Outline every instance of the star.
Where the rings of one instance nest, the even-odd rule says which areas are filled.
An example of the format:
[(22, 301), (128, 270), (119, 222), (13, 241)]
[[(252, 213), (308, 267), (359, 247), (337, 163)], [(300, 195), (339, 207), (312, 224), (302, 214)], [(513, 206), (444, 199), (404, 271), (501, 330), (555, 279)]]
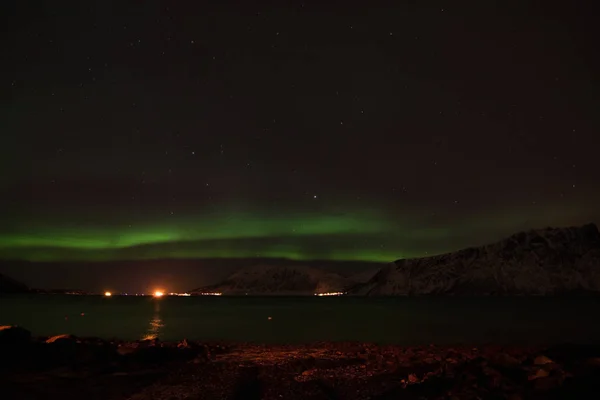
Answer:
[[(297, 7), (249, 13), (250, 19), (240, 18), (241, 9), (215, 5), (213, 33), (208, 36), (200, 23), (179, 29), (176, 21), (186, 20), (184, 7), (162, 7), (158, 15), (141, 14), (126, 27), (123, 19), (108, 15), (101, 21), (85, 20), (95, 29), (81, 29), (81, 18), (62, 19), (53, 31), (38, 35), (11, 33), (16, 45), (7, 47), (6, 61), (14, 74), (4, 78), (12, 108), (3, 114), (6, 140), (0, 147), (4, 173), (0, 181), (12, 190), (0, 198), (0, 239), (12, 244), (13, 227), (21, 227), (35, 236), (65, 232), (69, 237), (56, 239), (77, 247), (81, 241), (68, 238), (98, 234), (98, 247), (113, 246), (106, 238), (126, 236), (122, 243), (147, 240), (158, 256), (187, 254), (185, 242), (198, 240), (191, 256), (271, 256), (357, 258), (385, 261), (455, 250), (497, 239), (522, 229), (567, 225), (586, 220), (600, 224), (600, 170), (595, 167), (594, 150), (598, 148), (598, 122), (593, 113), (593, 97), (598, 83), (577, 79), (587, 55), (595, 54), (589, 42), (579, 42), (582, 57), (570, 57), (574, 38), (531, 20), (536, 34), (518, 28), (523, 16), (489, 16), (490, 27), (473, 36), (441, 15), (464, 14), (468, 26), (477, 26), (477, 17), (453, 4), (448, 14), (444, 4), (427, 8), (374, 10), (368, 13), (353, 12), (323, 21), (319, 5), (303, 7), (301, 16), (292, 16)], [(80, 254), (129, 258), (129, 252), (104, 249)], [(73, 257), (79, 250), (57, 246), (53, 257)], [(554, 43), (551, 53), (528, 51), (545, 46), (544, 40)], [(548, 69), (520, 68), (547, 64), (552, 58), (561, 62)], [(10, 27), (26, 26), (29, 16), (24, 13)], [(23, 257), (46, 257), (36, 246)], [(293, 231), (294, 241), (279, 236)], [(214, 246), (204, 239), (224, 240)], [(336, 231), (361, 233), (335, 236)], [(143, 247), (131, 256), (145, 256)], [(229, 240), (231, 231), (243, 239)], [(444, 61), (444, 54), (461, 55)], [(410, 235), (416, 225), (424, 231)], [(75, 31), (76, 40), (65, 40)], [(39, 23), (49, 27), (53, 19)]]

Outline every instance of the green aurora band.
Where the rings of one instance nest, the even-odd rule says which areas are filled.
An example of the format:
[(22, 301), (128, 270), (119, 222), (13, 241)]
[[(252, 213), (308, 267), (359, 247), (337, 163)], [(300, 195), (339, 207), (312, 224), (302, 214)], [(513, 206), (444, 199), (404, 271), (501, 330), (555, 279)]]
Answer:
[[(0, 232), (0, 259), (36, 261), (90, 261), (135, 260), (169, 258), (245, 258), (256, 257), (286, 258), (296, 260), (332, 260), (389, 262), (401, 258), (428, 256), (475, 245), (485, 244), (524, 229), (547, 226), (549, 220), (557, 226), (577, 218), (577, 213), (537, 209), (513, 212), (472, 215), (460, 220), (432, 221), (421, 214), (391, 215), (375, 211), (336, 213), (269, 213), (233, 212), (202, 215), (194, 214), (171, 216), (155, 222), (145, 221), (124, 225), (106, 217), (104, 227), (87, 222), (58, 224), (54, 221), (44, 223), (35, 221), (22, 224), (16, 232)], [(589, 222), (582, 218), (581, 223)]]
[[(0, 257), (7, 259), (20, 259), (34, 261), (181, 258), (277, 257), (300, 260), (304, 259), (389, 260), (391, 255), (376, 251), (364, 252), (365, 237), (374, 236), (389, 230), (389, 223), (374, 213), (329, 216), (299, 215), (276, 218), (249, 213), (236, 213), (222, 216), (194, 216), (171, 218), (168, 222), (99, 228), (73, 227), (36, 227), (31, 233), (27, 232), (0, 235)], [(355, 246), (360, 242), (364, 246)], [(375, 245), (369, 242), (368, 247)]]
[(0, 237), (0, 247), (61, 247), (87, 249), (121, 248), (149, 244), (184, 241), (197, 241), (223, 239), (259, 238), (264, 237), (326, 235), (355, 232), (374, 233), (386, 228), (384, 223), (370, 218), (357, 219), (345, 216), (337, 217), (314, 217), (274, 219), (259, 218), (248, 215), (236, 215), (236, 216), (220, 218), (212, 217), (193, 222), (189, 219), (167, 224), (157, 225), (134, 229), (120, 228), (116, 231), (112, 229), (91, 229), (72, 233), (56, 230), (42, 231), (35, 235), (16, 235)]

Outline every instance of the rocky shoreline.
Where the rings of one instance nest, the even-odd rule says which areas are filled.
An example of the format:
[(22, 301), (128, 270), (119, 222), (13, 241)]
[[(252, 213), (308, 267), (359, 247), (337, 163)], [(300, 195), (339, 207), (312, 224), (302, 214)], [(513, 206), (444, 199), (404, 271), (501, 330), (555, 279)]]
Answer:
[(33, 337), (27, 330), (17, 327), (0, 327), (0, 391), (2, 399), (96, 399), (109, 400), (242, 399), (374, 399), (517, 399), (590, 398), (600, 394), (600, 346), (566, 345), (532, 347), (468, 346), (381, 346), (365, 343), (315, 343), (300, 345), (265, 345), (249, 343), (199, 343), (185, 340), (177, 343), (150, 340), (130, 342), (63, 335), (52, 337)]

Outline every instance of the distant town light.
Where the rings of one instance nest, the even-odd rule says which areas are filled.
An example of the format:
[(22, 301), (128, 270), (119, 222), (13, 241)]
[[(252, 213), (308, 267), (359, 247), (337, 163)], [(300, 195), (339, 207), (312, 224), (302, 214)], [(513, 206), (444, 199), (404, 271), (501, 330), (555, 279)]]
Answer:
[(112, 295), (112, 293), (108, 291), (107, 290), (104, 294), (105, 297), (111, 297)]
[(316, 293), (313, 295), (318, 296), (340, 296), (346, 294), (343, 292), (326, 292), (324, 293)]

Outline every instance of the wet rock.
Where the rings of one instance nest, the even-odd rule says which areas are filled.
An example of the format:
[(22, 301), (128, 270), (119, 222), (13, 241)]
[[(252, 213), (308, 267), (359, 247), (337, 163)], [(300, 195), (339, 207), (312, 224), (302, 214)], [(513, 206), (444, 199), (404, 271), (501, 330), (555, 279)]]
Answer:
[(574, 364), (585, 360), (591, 357), (600, 357), (600, 346), (594, 345), (568, 344), (559, 345), (553, 346), (544, 351), (544, 354), (552, 360), (563, 365)]
[(554, 362), (549, 358), (543, 355), (542, 355), (535, 357), (532, 364), (540, 366), (539, 365), (553, 364)]
[(491, 362), (496, 365), (501, 367), (508, 368), (515, 368), (520, 366), (521, 362), (512, 356), (508, 354), (504, 353), (499, 353), (491, 358)]
[[(571, 365), (582, 368), (576, 371), (562, 362), (534, 362), (542, 353), (546, 359), (560, 361), (545, 349), (519, 349), (483, 345), (477, 352), (465, 347), (446, 348), (355, 345), (343, 347), (332, 343), (305, 345), (278, 345), (232, 344), (228, 346), (191, 341), (173, 342), (144, 341), (140, 342), (109, 341), (68, 337), (52, 342), (32, 342), (31, 348), (40, 348), (41, 358), (50, 359), (70, 354), (67, 365), (50, 368), (43, 372), (44, 377), (52, 376), (57, 381), (95, 380), (104, 388), (108, 379), (124, 383), (142, 379), (162, 394), (133, 397), (137, 400), (188, 398), (248, 398), (249, 393), (264, 400), (329, 399), (339, 398), (344, 400), (445, 398), (468, 399), (486, 398), (521, 400), (527, 398), (596, 398), (586, 393), (597, 393), (600, 371), (593, 366), (595, 354), (591, 353)], [(374, 357), (369, 360), (357, 356), (362, 348)], [(70, 394), (74, 387), (70, 382), (63, 390)], [(46, 383), (40, 381), (37, 385), (40, 392)], [(103, 398), (132, 398), (132, 391), (128, 396)], [(208, 360), (211, 353), (216, 362)], [(91, 398), (79, 395), (71, 398)], [(24, 395), (16, 398), (32, 398)], [(139, 391), (137, 386), (131, 390)]]
[(144, 348), (160, 346), (160, 340), (157, 338), (153, 338), (155, 339), (149, 339), (138, 341), (137, 344), (139, 348)]
[(34, 344), (31, 339), (31, 333), (23, 328), (15, 326), (0, 326), (0, 369), (10, 369), (19, 365), (26, 365), (34, 350)]
[(77, 342), (77, 338), (75, 336), (67, 334), (62, 334), (60, 335), (52, 336), (45, 341), (45, 343), (50, 344), (55, 343), (59, 343), (63, 342), (64, 343), (68, 342), (71, 343), (75, 343)]
[(549, 376), (538, 378), (533, 381), (533, 386), (535, 390), (540, 391), (548, 391), (559, 387), (563, 383), (559, 376), (555, 375), (556, 376)]
[(0, 326), (0, 348), (5, 347), (17, 346), (21, 346), (30, 344), (31, 340), (31, 333), (27, 330), (23, 328), (16, 326)]
[(544, 369), (540, 368), (538, 369), (537, 369), (532, 373), (528, 376), (528, 380), (533, 380), (548, 377), (550, 372)]
[(77, 344), (77, 340), (74, 336), (68, 335), (59, 335), (48, 338), (45, 342), (46, 344), (45, 349), (50, 353), (51, 357), (54, 357), (58, 359), (71, 359), (76, 351)]
[(116, 350), (118, 354), (123, 356), (128, 355), (133, 353), (137, 350), (137, 346), (119, 345)]
[(99, 367), (116, 361), (118, 357), (117, 348), (108, 342), (95, 338), (78, 338), (72, 335), (65, 334), (54, 336), (46, 339), (41, 345), (40, 343), (35, 351), (35, 363), (40, 368), (54, 368), (60, 366), (69, 366), (73, 368), (77, 368), (87, 366), (92, 366)]
[(131, 354), (131, 358), (137, 362), (144, 364), (163, 364), (167, 362), (172, 359), (172, 353), (169, 348), (154, 346), (148, 347), (141, 347)]
[(294, 379), (298, 382), (307, 382), (313, 379), (313, 374), (314, 376), (317, 370), (315, 369), (310, 369), (302, 372), (299, 376), (294, 376), (296, 377)]
[(589, 358), (585, 361), (585, 365), (590, 367), (599, 368), (600, 368), (600, 357), (591, 357), (593, 358)]
[(499, 387), (502, 381), (503, 377), (503, 375), (497, 370), (493, 368), (486, 366), (482, 368), (482, 372), (485, 376), (488, 379), (482, 379), (481, 381), (485, 383), (488, 386), (495, 388)]
[(80, 364), (84, 364), (88, 365), (95, 364), (109, 364), (117, 361), (119, 357), (116, 348), (112, 345), (105, 343), (106, 344), (93, 345), (89, 344), (85, 345), (79, 345), (78, 348), (76, 362)]

